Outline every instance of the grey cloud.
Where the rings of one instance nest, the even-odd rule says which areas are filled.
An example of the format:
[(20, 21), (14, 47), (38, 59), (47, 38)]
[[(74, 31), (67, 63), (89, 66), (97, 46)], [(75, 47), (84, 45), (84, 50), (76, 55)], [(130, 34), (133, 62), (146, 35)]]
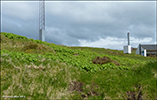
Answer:
[(37, 16), (39, 15), (37, 11), (38, 4), (34, 3), (26, 2), (10, 2), (12, 3), (6, 2), (2, 2), (2, 31), (9, 32), (21, 35), (26, 36), (29, 38), (39, 39), (38, 38), (40, 37), (36, 34), (38, 34), (38, 26), (39, 28), (38, 23), (39, 23), (38, 20), (39, 17)]
[(37, 37), (38, 31), (38, 25), (35, 25), (39, 23), (38, 22), (37, 20), (26, 21), (14, 18), (6, 17), (4, 16), (2, 19), (2, 24), (3, 22), (2, 27), (2, 31), (14, 33), (21, 35), (26, 36), (29, 38), (30, 38), (38, 39), (38, 35)]
[[(63, 14), (65, 18), (66, 17), (69, 15), (72, 20), (71, 20), (70, 19), (71, 23), (77, 24), (74, 26), (87, 27), (85, 28), (91, 27), (92, 32), (94, 31), (92, 26), (96, 26), (94, 27), (99, 30), (105, 30), (100, 35), (105, 33), (107, 35), (111, 35), (116, 36), (116, 34), (119, 33), (117, 36), (123, 36), (123, 33), (119, 30), (129, 30), (130, 25), (134, 25), (136, 28), (136, 25), (139, 25), (144, 23), (148, 26), (150, 22), (152, 24), (149, 19), (150, 18), (149, 16), (151, 15), (151, 20), (153, 15), (154, 14), (155, 16), (155, 13), (150, 12), (150, 10), (146, 10), (150, 7), (152, 12), (153, 6), (149, 3), (140, 3), (142, 2), (136, 3), (123, 3), (117, 2), (119, 3), (86, 3), (80, 7), (78, 4), (72, 5), (74, 6), (69, 6), (68, 4), (64, 6), (63, 3), (61, 4), (59, 4), (59, 8), (62, 4), (62, 8), (63, 9), (65, 10), (59, 10), (60, 14)], [(104, 4), (106, 4), (107, 7), (104, 7)], [(118, 32), (114, 32), (118, 30), (120, 31)], [(74, 19), (76, 20), (73, 21), (73, 18)], [(82, 32), (84, 31), (79, 30)], [(135, 35), (137, 32), (136, 30)], [(142, 30), (141, 33), (143, 34)], [(145, 38), (145, 35), (141, 35), (144, 36)], [(51, 6), (52, 8), (54, 7), (52, 6)], [(85, 30), (84, 33), (86, 33)], [(64, 11), (66, 12), (61, 12)], [(103, 26), (105, 27), (100, 27)], [(106, 31), (107, 33), (104, 32)], [(98, 32), (97, 34), (99, 35)], [(147, 21), (146, 19), (147, 17)], [(96, 29), (95, 31), (97, 31)], [(78, 32), (77, 30), (76, 32)], [(103, 9), (100, 9), (101, 8)], [(66, 13), (68, 14), (65, 14)]]
[(38, 8), (38, 6), (37, 2), (14, 2), (16, 1), (12, 2), (8, 3), (10, 2), (2, 2), (2, 11), (3, 15), (6, 15), (11, 16), (15, 18), (18, 18), (24, 20), (29, 20), (36, 17), (36, 14), (39, 14), (36, 12)]
[[(125, 39), (127, 31), (130, 31), (132, 37), (136, 38), (141, 39), (149, 37), (152, 38), (151, 43), (155, 40), (155, 32), (156, 28), (155, 17), (155, 11), (156, 7), (155, 2), (126, 2), (122, 1), (116, 2), (59, 2), (47, 1), (46, 4), (46, 31), (45, 33), (46, 37), (46, 41), (51, 42), (58, 44), (73, 45), (79, 45), (79, 40), (84, 40), (92, 42), (99, 40), (99, 38), (103, 38), (112, 37), (121, 38)], [(30, 37), (31, 38), (38, 39), (38, 33), (39, 7), (38, 2), (21, 2), (9, 3), (4, 2), (6, 3), (2, 3), (2, 30)]]

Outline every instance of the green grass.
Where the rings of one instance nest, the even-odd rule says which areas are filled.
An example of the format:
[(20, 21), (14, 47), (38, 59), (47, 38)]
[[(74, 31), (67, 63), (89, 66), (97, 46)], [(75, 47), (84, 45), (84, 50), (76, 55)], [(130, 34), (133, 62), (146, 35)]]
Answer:
[[(66, 46), (56, 45), (52, 43), (43, 42), (38, 40), (29, 39), (25, 37), (9, 33), (2, 32), (1, 35), (1, 99), (7, 99), (2, 96), (25, 96), (25, 99), (127, 99), (131, 98), (129, 93), (134, 93), (136, 100), (141, 92), (142, 99), (157, 99), (157, 89), (156, 85), (157, 81), (157, 63), (156, 58), (150, 57), (145, 57), (135, 54), (134, 50), (132, 54), (123, 54), (123, 51), (114, 50), (101, 48), (79, 47), (70, 47)], [(101, 65), (99, 64), (93, 64), (91, 60), (98, 56), (102, 57), (104, 56), (108, 57), (113, 61), (120, 63), (120, 67), (109, 63)], [(11, 98), (14, 99), (21, 99), (19, 98)]]

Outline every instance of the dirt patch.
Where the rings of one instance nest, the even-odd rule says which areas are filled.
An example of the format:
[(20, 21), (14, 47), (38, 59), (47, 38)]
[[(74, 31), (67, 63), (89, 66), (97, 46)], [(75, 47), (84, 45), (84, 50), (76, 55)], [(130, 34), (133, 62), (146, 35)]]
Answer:
[(101, 57), (97, 56), (96, 58), (91, 61), (95, 64), (102, 64), (100, 65), (105, 64), (110, 62), (113, 63), (118, 66), (120, 65), (117, 61), (113, 61), (108, 57), (103, 56), (105, 57)]
[(99, 87), (99, 86), (94, 83), (89, 86), (90, 85), (84, 86), (87, 87), (83, 89), (84, 84), (85, 85), (83, 82), (73, 81), (72, 81), (69, 86), (69, 89), (67, 90), (72, 91), (76, 91), (80, 93), (82, 99), (88, 98), (90, 96), (97, 96), (102, 95), (98, 92), (95, 91), (98, 91)]
[(79, 92), (83, 91), (82, 86), (83, 88), (83, 82), (72, 81), (70, 84), (69, 89), (69, 91), (78, 91)]
[(111, 62), (111, 59), (109, 57), (105, 57), (105, 56), (101, 58), (102, 57), (97, 56), (96, 58), (91, 61), (95, 64), (102, 64), (100, 65), (105, 64)]
[(128, 97), (127, 96), (127, 100), (143, 100), (142, 97), (142, 93), (141, 86), (137, 86), (139, 87), (135, 87), (134, 86), (135, 90), (139, 90), (135, 92), (131, 91), (129, 91), (126, 93)]
[(137, 92), (133, 92), (129, 91), (127, 93), (128, 96), (127, 100), (143, 100), (142, 97), (142, 92), (141, 90), (137, 96), (136, 93)]
[(91, 96), (98, 96), (102, 94), (98, 92), (99, 88), (99, 86), (97, 84), (93, 83), (89, 86), (86, 86), (86, 90), (89, 90), (81, 95), (82, 99), (85, 99)]

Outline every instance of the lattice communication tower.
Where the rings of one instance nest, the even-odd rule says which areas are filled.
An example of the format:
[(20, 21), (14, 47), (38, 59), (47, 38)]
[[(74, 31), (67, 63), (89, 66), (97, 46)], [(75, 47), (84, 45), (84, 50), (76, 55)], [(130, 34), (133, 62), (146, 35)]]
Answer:
[(39, 40), (44, 41), (45, 41), (45, 0), (40, 0), (39, 3)]

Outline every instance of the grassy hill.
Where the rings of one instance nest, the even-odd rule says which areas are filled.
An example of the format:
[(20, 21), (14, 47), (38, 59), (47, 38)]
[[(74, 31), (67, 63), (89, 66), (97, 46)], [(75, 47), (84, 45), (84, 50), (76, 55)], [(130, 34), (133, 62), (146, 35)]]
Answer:
[[(21, 36), (11, 33), (2, 32), (1, 35), (1, 99), (4, 99), (8, 96), (12, 96), (9, 98), (20, 99), (132, 99), (136, 100), (145, 99), (157, 99), (157, 70), (157, 62), (156, 58), (150, 57), (145, 57), (135, 54), (134, 50), (132, 54), (123, 54), (123, 51), (114, 50), (102, 48), (78, 47), (72, 47), (61, 45), (56, 45), (52, 43), (43, 42), (38, 40), (28, 39), (27, 37)], [(18, 97), (12, 97), (16, 95)]]

